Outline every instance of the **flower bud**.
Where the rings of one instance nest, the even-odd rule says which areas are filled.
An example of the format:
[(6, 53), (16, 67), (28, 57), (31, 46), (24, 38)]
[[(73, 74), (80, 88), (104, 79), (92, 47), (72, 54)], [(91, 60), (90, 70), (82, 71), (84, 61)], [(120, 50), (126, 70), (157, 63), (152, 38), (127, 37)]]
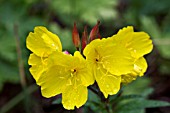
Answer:
[(98, 33), (97, 37), (100, 39), (101, 39), (101, 36), (99, 32)]
[(72, 33), (72, 38), (74, 46), (78, 49), (80, 45), (80, 40), (78, 31), (76, 25), (76, 23), (74, 23), (74, 25)]
[(84, 32), (82, 34), (82, 51), (83, 51), (88, 42), (88, 37), (87, 26), (84, 27)]
[(100, 21), (97, 22), (97, 23), (93, 28), (90, 33), (90, 41), (94, 40), (95, 39), (100, 37), (98, 37), (99, 35), (99, 27)]

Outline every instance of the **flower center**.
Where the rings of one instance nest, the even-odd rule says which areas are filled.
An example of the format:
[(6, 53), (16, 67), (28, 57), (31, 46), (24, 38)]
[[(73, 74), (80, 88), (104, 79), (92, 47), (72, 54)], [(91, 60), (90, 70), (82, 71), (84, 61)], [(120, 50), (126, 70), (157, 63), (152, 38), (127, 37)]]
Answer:
[(98, 55), (97, 55), (94, 60), (95, 60), (96, 63), (99, 63), (101, 61), (101, 57)]
[(96, 63), (100, 62), (101, 58), (101, 57), (96, 49), (95, 50), (96, 56), (94, 60), (95, 60)]
[(96, 62), (98, 62), (100, 60), (96, 58)]
[(71, 69), (71, 77), (72, 77), (76, 74), (77, 70), (75, 69)]

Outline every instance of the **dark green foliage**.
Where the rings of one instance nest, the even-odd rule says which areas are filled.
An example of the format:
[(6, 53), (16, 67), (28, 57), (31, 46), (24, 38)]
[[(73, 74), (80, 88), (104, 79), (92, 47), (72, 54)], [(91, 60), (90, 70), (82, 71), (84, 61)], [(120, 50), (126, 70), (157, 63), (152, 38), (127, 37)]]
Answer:
[[(167, 91), (168, 85), (170, 83), (162, 81), (165, 79), (169, 80), (170, 70), (170, 5), (170, 0), (0, 0), (0, 93), (5, 97), (4, 91), (3, 87), (5, 83), (14, 84), (20, 84), (20, 80), (16, 46), (15, 37), (19, 38), (22, 54), (22, 59), (24, 63), (24, 67), (27, 81), (29, 85), (34, 83), (32, 77), (28, 71), (29, 67), (27, 62), (30, 52), (30, 51), (26, 49), (26, 43), (25, 45), (27, 35), (33, 30), (35, 26), (46, 26), (51, 31), (57, 34), (60, 38), (62, 43), (63, 49), (72, 53), (76, 50), (72, 43), (72, 31), (73, 23), (76, 22), (80, 33), (83, 32), (83, 26), (87, 25), (89, 29), (96, 24), (97, 20), (101, 21), (100, 30), (102, 37), (107, 37), (112, 35), (118, 31), (118, 29), (128, 25), (133, 25), (137, 31), (144, 31), (148, 33), (153, 40), (155, 46), (153, 53), (147, 56), (149, 66), (147, 74), (147, 78), (140, 78), (128, 85), (123, 85), (119, 93), (104, 100), (104, 99), (98, 96), (90, 90), (87, 102), (82, 109), (83, 109), (84, 113), (88, 112), (99, 113), (145, 113), (145, 108), (152, 108), (157, 107), (170, 106), (170, 103), (164, 101), (160, 101), (158, 97), (150, 99), (155, 93), (160, 95), (164, 94), (163, 96), (169, 99)], [(31, 98), (35, 99), (35, 101), (30, 102), (26, 109), (30, 109), (29, 106), (34, 105), (39, 107), (34, 107), (37, 113), (42, 113), (42, 109), (40, 92), (38, 91), (33, 95), (29, 94)], [(19, 93), (11, 100), (16, 102), (9, 104), (3, 103), (7, 111), (12, 110), (21, 101), (25, 99), (23, 93)], [(56, 100), (51, 102), (52, 105), (61, 104), (61, 98), (57, 98)], [(18, 31), (14, 33), (14, 26), (18, 26)], [(9, 93), (13, 93), (14, 88), (9, 90)], [(158, 84), (164, 84), (161, 86)], [(23, 109), (21, 106), (19, 109)], [(160, 94), (158, 90), (160, 90)]]

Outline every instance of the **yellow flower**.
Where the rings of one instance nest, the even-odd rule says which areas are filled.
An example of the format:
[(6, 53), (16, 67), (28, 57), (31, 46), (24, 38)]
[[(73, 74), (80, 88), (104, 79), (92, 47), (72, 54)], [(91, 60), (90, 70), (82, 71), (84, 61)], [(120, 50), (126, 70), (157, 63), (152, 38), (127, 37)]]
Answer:
[(95, 79), (101, 91), (106, 98), (110, 95), (116, 94), (119, 91), (121, 83), (128, 83), (136, 79), (137, 76), (143, 76), (143, 75), (147, 68), (147, 62), (143, 56), (151, 51), (153, 47), (152, 42), (147, 34), (143, 32), (134, 32), (133, 27), (129, 27), (121, 29), (117, 34), (112, 36), (112, 37), (100, 39), (96, 39), (90, 42), (84, 49), (83, 53), (86, 57), (86, 61), (80, 53), (81, 52), (76, 51), (73, 56), (62, 52), (62, 46), (60, 40), (57, 35), (50, 32), (44, 27), (35, 27), (34, 32), (29, 34), (26, 41), (27, 47), (29, 49), (33, 52), (29, 57), (28, 64), (31, 65), (30, 71), (39, 86), (41, 86), (41, 92), (43, 96), (48, 98), (62, 93), (62, 103), (64, 107), (68, 110), (81, 107), (87, 101), (87, 97), (88, 93), (87, 86), (92, 85)]
[(28, 61), (29, 65), (31, 65), (30, 71), (36, 81), (36, 82), (40, 87), (41, 85), (41, 92), (43, 96), (48, 98), (62, 93), (62, 103), (65, 109), (74, 109), (75, 105), (78, 108), (84, 104), (87, 100), (87, 86), (88, 86), (94, 83), (94, 78), (88, 66), (87, 65), (86, 61), (78, 51), (75, 52), (73, 57), (72, 55), (63, 53), (62, 50), (61, 43), (57, 35), (54, 34), (50, 32), (44, 27), (35, 27), (34, 32), (29, 34), (26, 41), (27, 45), (27, 48), (31, 50), (33, 52), (30, 56)]
[(26, 43), (27, 48), (33, 52), (30, 56), (28, 62), (29, 65), (33, 65), (32, 66), (30, 69), (31, 74), (32, 74), (36, 81), (39, 77), (46, 69), (46, 60), (50, 54), (54, 51), (62, 51), (62, 48), (60, 40), (57, 35), (54, 34), (49, 31), (44, 27), (40, 26), (37, 27), (35, 27), (34, 32), (35, 33), (30, 32), (27, 38)]
[(113, 41), (109, 38), (105, 39), (104, 37), (102, 40), (98, 39), (94, 40), (89, 44), (86, 46), (83, 52), (89, 65), (92, 69), (92, 72), (97, 82), (100, 89), (103, 93), (106, 99), (110, 93), (110, 95), (116, 94), (119, 90), (120, 89), (121, 77), (122, 74), (126, 74), (130, 73), (133, 68), (133, 64), (134, 60), (130, 53), (124, 46), (120, 46), (116, 43), (112, 42)]
[(44, 72), (37, 82), (41, 87), (41, 91), (43, 96), (48, 98), (56, 95), (62, 93), (62, 103), (65, 109), (74, 109), (75, 105), (78, 108), (84, 104), (87, 100), (87, 86), (88, 86), (94, 83), (94, 79), (93, 76), (89, 70), (89, 69), (85, 60), (80, 53), (81, 52), (76, 51), (74, 54), (74, 56), (65, 54), (57, 51), (55, 52), (49, 56), (48, 61), (48, 63), (47, 63), (49, 67), (46, 72)]
[(122, 82), (124, 83), (128, 83), (132, 81), (133, 80), (135, 80), (138, 75), (141, 76), (143, 76), (147, 68), (147, 63), (144, 57), (142, 57), (146, 54), (150, 53), (153, 48), (153, 45), (148, 34), (144, 32), (134, 32), (133, 28), (131, 25), (120, 30), (119, 31), (117, 34), (112, 36), (111, 38), (113, 43), (117, 43), (118, 45), (123, 46), (129, 51), (130, 51), (131, 55), (135, 60), (134, 61), (134, 66), (133, 71), (132, 69), (130, 73), (123, 75), (122, 76)]

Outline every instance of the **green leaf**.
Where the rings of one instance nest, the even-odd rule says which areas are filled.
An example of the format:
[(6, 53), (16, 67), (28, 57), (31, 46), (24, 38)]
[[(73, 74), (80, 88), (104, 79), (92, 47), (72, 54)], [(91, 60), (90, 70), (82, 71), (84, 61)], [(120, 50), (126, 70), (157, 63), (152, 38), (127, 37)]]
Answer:
[(157, 47), (159, 51), (162, 56), (162, 57), (166, 58), (170, 58), (170, 50), (169, 52), (170, 48), (170, 34), (164, 34), (167, 36), (165, 37), (154, 39), (153, 38), (154, 43)]
[(137, 100), (133, 100), (121, 105), (120, 105), (116, 108), (118, 112), (116, 113), (124, 113), (121, 111), (127, 111), (125, 112), (132, 113), (130, 111), (142, 109), (148, 108), (161, 107), (170, 106), (170, 103), (164, 101), (152, 100), (138, 99)]
[(156, 24), (156, 20), (154, 18), (145, 16), (141, 16), (140, 18), (142, 19), (140, 19), (141, 23), (141, 29), (148, 33), (149, 33), (152, 38), (161, 38), (162, 36), (161, 30), (160, 29), (157, 23)]
[(133, 110), (128, 110), (130, 111), (125, 110), (121, 110), (116, 112), (117, 113), (145, 113), (145, 110), (143, 109), (135, 110), (137, 109)]
[(15, 61), (16, 59), (16, 48), (15, 41), (13, 37), (9, 37), (9, 35), (5, 35), (7, 36), (1, 36), (0, 39), (1, 40), (0, 43), (0, 57), (6, 60), (11, 61)]
[(133, 94), (140, 95), (145, 97), (148, 96), (151, 92), (152, 94), (153, 89), (148, 87), (150, 82), (150, 79), (145, 77), (140, 77), (142, 78), (137, 78), (136, 80), (131, 83), (127, 85), (126, 84), (123, 90), (123, 94), (121, 95), (135, 95)]
[(14, 83), (19, 83), (20, 79), (19, 77), (18, 66), (16, 65), (9, 64), (8, 62), (4, 61), (3, 62), (0, 58), (0, 85), (2, 88), (3, 84), (3, 83), (7, 82)]
[[(136, 94), (132, 95), (123, 95), (114, 99), (111, 99), (110, 97), (111, 102), (110, 100), (110, 103), (113, 103), (125, 100), (134, 99), (143, 98), (143, 96), (139, 95), (134, 95)], [(113, 97), (115, 96), (110, 96)]]

